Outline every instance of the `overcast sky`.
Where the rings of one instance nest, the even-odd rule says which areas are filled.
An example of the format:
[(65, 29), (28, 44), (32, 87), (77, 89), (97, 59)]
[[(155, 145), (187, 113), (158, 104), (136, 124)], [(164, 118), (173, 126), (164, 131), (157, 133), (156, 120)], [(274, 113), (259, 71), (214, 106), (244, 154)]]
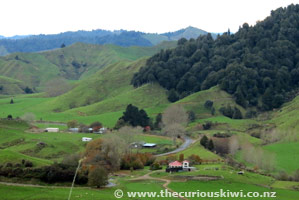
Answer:
[(174, 31), (189, 26), (193, 26), (211, 32), (225, 32), (229, 27), (232, 32), (236, 32), (239, 26), (246, 22), (253, 26), (257, 20), (261, 20), (270, 15), (270, 11), (280, 7), (284, 7), (292, 3), (298, 4), (299, 0), (196, 0), (95, 0), (1, 0), (0, 4), (1, 8), (0, 13), (0, 35), (8, 36), (34, 34), (47, 34), (58, 33), (68, 31), (100, 29), (115, 30), (122, 29), (156, 33)]

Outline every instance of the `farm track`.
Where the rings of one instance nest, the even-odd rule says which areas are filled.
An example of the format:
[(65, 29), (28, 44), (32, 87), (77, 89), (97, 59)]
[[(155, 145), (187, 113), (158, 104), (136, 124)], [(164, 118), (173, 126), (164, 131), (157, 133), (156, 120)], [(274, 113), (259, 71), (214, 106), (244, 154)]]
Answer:
[(186, 149), (192, 144), (197, 141), (195, 140), (194, 140), (188, 137), (183, 138), (185, 139), (184, 143), (178, 148), (172, 151), (156, 155), (154, 156), (159, 157), (164, 156), (177, 153), (182, 151)]
[[(149, 175), (155, 172), (161, 172), (164, 170), (159, 170), (157, 171), (153, 171), (146, 174), (142, 176), (135, 178), (129, 180), (133, 181), (146, 180), (155, 180), (165, 182), (162, 186), (170, 192), (171, 192), (173, 193), (177, 191), (175, 191), (169, 188), (168, 186), (171, 182), (171, 180), (167, 179), (152, 177)], [(183, 197), (177, 197), (183, 200), (188, 200), (187, 198)]]

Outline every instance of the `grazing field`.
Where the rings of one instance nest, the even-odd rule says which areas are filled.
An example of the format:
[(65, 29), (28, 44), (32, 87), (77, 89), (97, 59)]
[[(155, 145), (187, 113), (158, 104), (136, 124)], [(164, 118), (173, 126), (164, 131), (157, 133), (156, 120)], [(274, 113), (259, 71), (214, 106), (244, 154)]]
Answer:
[(280, 130), (287, 131), (294, 131), (298, 132), (299, 130), (299, 120), (298, 116), (299, 104), (299, 96), (298, 96), (291, 101), (285, 104), (279, 109), (274, 112), (271, 113), (272, 117), (271, 115), (272, 119), (268, 121), (270, 122), (268, 123), (275, 123)]
[[(208, 160), (217, 160), (221, 161), (222, 159), (221, 157), (206, 149), (202, 146), (201, 146), (199, 142), (196, 142), (193, 144), (188, 148), (182, 151), (175, 154), (171, 154), (171, 156), (177, 156), (177, 158), (178, 158), (180, 154), (184, 154), (184, 157), (187, 158), (193, 154), (198, 155), (201, 159)], [(163, 156), (158, 158), (160, 160), (162, 160), (167, 158), (167, 156)]]
[(175, 103), (180, 104), (182, 104), (187, 110), (191, 110), (195, 112), (198, 118), (205, 118), (212, 117), (211, 111), (203, 106), (207, 100), (213, 101), (213, 106), (215, 109), (216, 113), (214, 114), (219, 115), (219, 109), (223, 106), (229, 105), (238, 107), (242, 112), (246, 111), (240, 106), (236, 104), (232, 96), (226, 92), (222, 90), (217, 86), (216, 86), (206, 90), (200, 91), (186, 97)]
[(299, 142), (292, 142), (290, 143), (277, 143), (264, 146), (263, 148), (275, 154), (277, 170), (283, 170), (289, 173), (292, 173), (298, 169), (299, 169), (299, 154), (294, 152), (299, 152)]
[[(29, 126), (25, 123), (16, 121), (2, 120), (0, 123), (0, 158), (3, 163), (9, 162), (14, 163), (20, 163), (22, 159), (31, 160), (35, 166), (39, 166), (52, 164), (55, 161), (61, 161), (66, 156), (75, 153), (83, 152), (85, 148), (86, 143), (82, 141), (82, 137), (89, 137), (94, 139), (99, 138), (103, 135), (99, 134), (85, 133), (71, 133), (63, 131), (57, 133), (47, 132), (30, 132)], [(172, 147), (173, 143), (171, 138), (146, 134), (139, 134), (135, 136), (136, 142), (143, 141), (149, 143), (155, 143), (159, 146), (166, 145)], [(45, 124), (38, 124), (43, 128), (46, 128)], [(155, 147), (151, 152), (158, 151)], [(60, 127), (58, 126), (52, 125), (49, 127)], [(67, 128), (64, 125), (63, 128)]]
[[(152, 181), (138, 181), (134, 182), (128, 181), (121, 181), (121, 185), (111, 188), (100, 189), (80, 188), (74, 188), (72, 194), (71, 199), (82, 199), (87, 200), (104, 199), (108, 199), (115, 200), (114, 191), (117, 189), (121, 189), (125, 192), (136, 192), (140, 191), (147, 192), (159, 192), (162, 188), (162, 182)], [(0, 184), (0, 193), (1, 199), (10, 200), (18, 200), (22, 199), (35, 200), (64, 200), (68, 198), (69, 193), (70, 189), (68, 188), (53, 188), (49, 187), (43, 188), (34, 187), (14, 186), (6, 186)], [(132, 199), (124, 195), (123, 199)]]
[(23, 157), (39, 165), (51, 164), (53, 161), (57, 161), (61, 160), (64, 156), (78, 152), (83, 151), (86, 143), (82, 142), (82, 137), (87, 136), (95, 139), (100, 137), (102, 135), (94, 134), (70, 133), (61, 132), (57, 133), (45, 132), (33, 133), (28, 130), (29, 127), (25, 123), (17, 122), (13, 122), (5, 121), (4, 124), (2, 120), (0, 123), (0, 147), (2, 148), (1, 152), (0, 157), (5, 158), (6, 161), (15, 162), (20, 162)]

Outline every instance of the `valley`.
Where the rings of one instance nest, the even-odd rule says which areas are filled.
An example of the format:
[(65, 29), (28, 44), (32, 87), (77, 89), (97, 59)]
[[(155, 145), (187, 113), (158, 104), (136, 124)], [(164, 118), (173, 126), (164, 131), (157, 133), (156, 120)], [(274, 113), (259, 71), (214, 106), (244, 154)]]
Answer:
[[(33, 200), (67, 200), (73, 180), (75, 184), (70, 199), (116, 199), (115, 190), (122, 190), (124, 199), (148, 199), (144, 197), (129, 197), (130, 192), (158, 192), (167, 189), (171, 192), (218, 192), (222, 190), (234, 192), (257, 192), (261, 194), (275, 194), (277, 200), (294, 200), (299, 198), (299, 108), (298, 83), (299, 67), (298, 18), (299, 4), (272, 11), (270, 16), (253, 26), (244, 23), (236, 33), (226, 32), (217, 36), (192, 27), (175, 32), (160, 34), (150, 34), (126, 31), (119, 33), (100, 30), (80, 33), (87, 37), (82, 41), (75, 37), (79, 32), (59, 34), (52, 37), (54, 44), (42, 50), (40, 44), (17, 53), (11, 48), (11, 53), (0, 57), (0, 200), (28, 199)], [(0, 39), (0, 44), (19, 49), (21, 42), (43, 41), (49, 36), (31, 36), (9, 42)], [(74, 36), (64, 46), (57, 47), (63, 37)], [(179, 199), (199, 199), (187, 195)], [(225, 199), (240, 199), (232, 196)], [(207, 196), (200, 199), (211, 199)], [(160, 196), (154, 199), (164, 199)]]

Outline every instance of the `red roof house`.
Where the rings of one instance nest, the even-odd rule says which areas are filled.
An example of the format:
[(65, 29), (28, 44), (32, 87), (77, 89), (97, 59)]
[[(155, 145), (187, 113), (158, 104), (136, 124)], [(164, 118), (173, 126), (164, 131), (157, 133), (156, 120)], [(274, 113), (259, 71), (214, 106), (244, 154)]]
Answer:
[(177, 161), (176, 161), (169, 163), (169, 165), (170, 168), (182, 167), (183, 166), (181, 162)]

